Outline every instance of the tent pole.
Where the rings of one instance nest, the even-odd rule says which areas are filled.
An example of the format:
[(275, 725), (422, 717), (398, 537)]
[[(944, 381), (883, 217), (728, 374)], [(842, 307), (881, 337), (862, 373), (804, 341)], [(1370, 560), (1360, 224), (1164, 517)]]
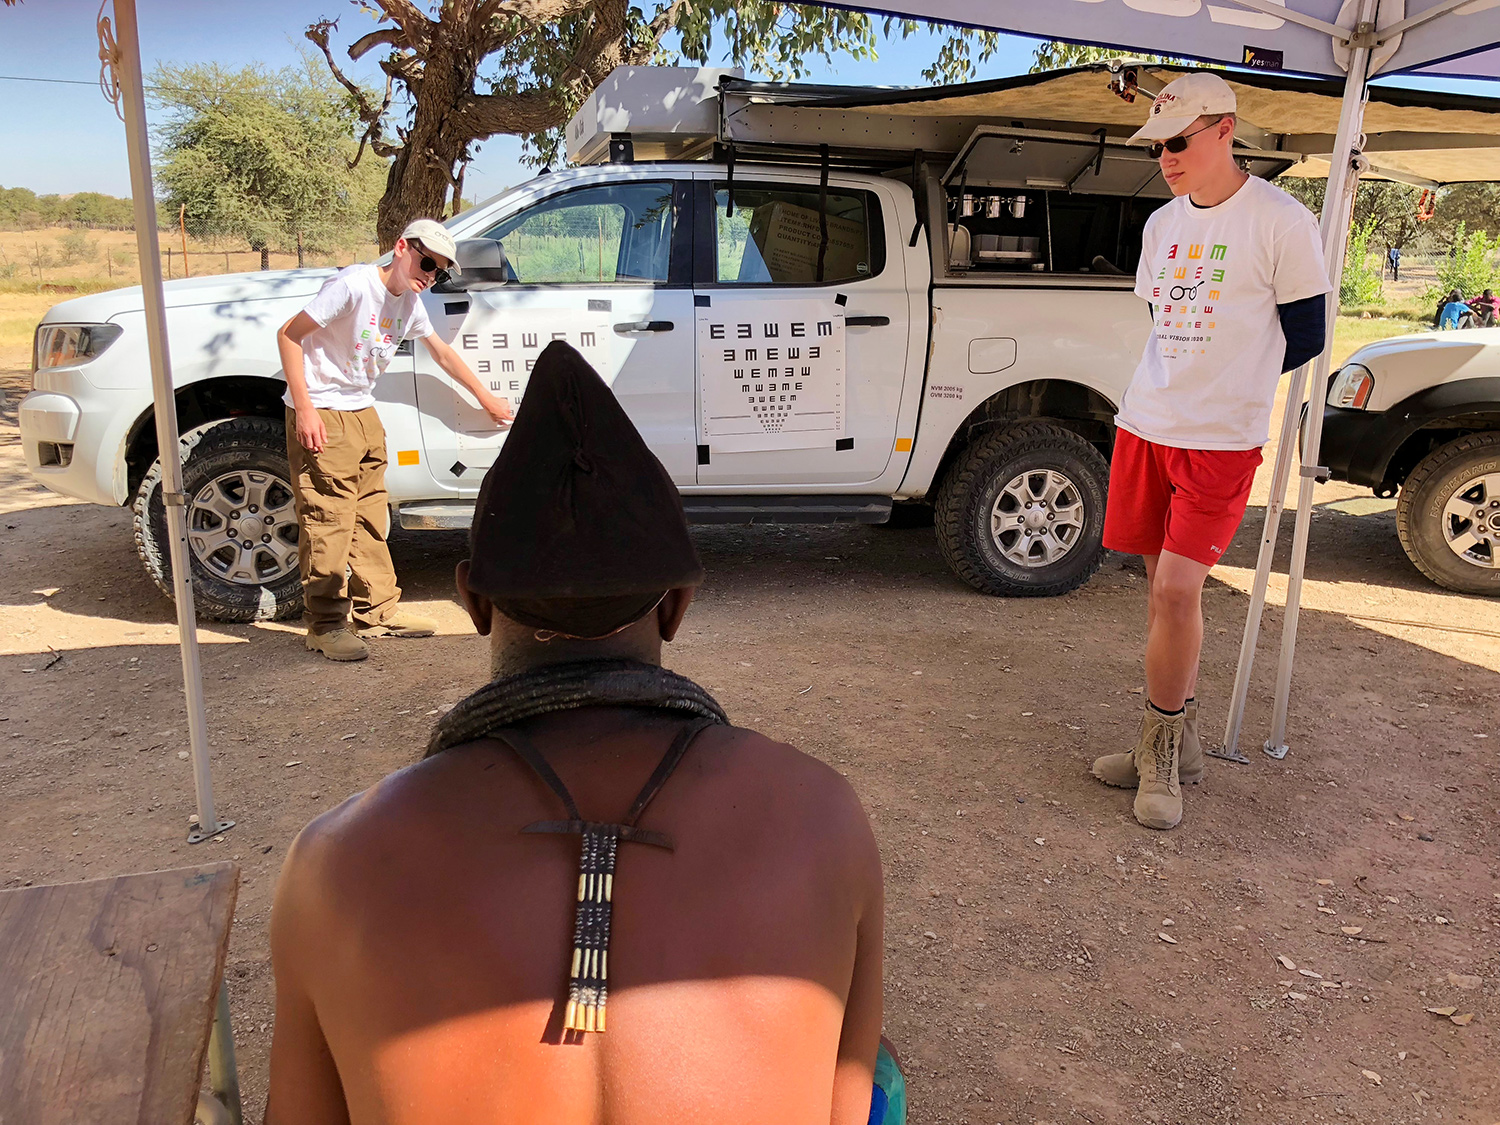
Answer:
[[(1285, 734), (1315, 481), (1326, 478), (1326, 472), (1318, 466), (1324, 404), (1327, 397), (1340, 288), (1358, 173), (1354, 166), (1354, 150), (1361, 133), (1371, 48), (1365, 45), (1352, 48), (1321, 221), (1325, 256), (1331, 283), (1324, 348), (1315, 363), (1301, 459), (1299, 491), (1271, 732), (1263, 750), (1277, 760), (1286, 756)], [(1373, 27), (1378, 6), (1376, 0), (1362, 0), (1357, 23)]]
[(1288, 387), (1254, 581), (1239, 656), (1222, 751), (1205, 751), (1211, 755), (1246, 764), (1249, 760), (1237, 749), (1272, 565), (1283, 512), (1286, 491), (1296, 444), (1300, 408), (1310, 368), (1305, 364), (1294, 371)]
[(151, 366), (158, 446), (163, 468), (161, 490), (165, 508), (186, 699), (189, 738), (199, 822), (188, 838), (192, 844), (232, 827), (233, 822), (218, 820), (213, 802), (203, 689), (193, 594), (189, 580), (190, 566), (179, 447), (179, 432), (168, 349), (157, 220), (151, 171), (135, 0), (113, 0), (119, 54), (114, 67), (122, 95), (139, 262), (141, 266), (145, 316)]

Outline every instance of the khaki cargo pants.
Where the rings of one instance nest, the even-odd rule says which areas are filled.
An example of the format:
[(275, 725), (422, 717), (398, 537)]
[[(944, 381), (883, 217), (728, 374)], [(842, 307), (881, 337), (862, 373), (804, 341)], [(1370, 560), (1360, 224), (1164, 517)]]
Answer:
[(384, 482), (387, 463), (385, 431), (374, 406), (355, 411), (318, 409), (328, 438), (322, 452), (308, 452), (296, 438), (295, 411), (286, 409), (288, 453), (299, 526), (299, 562), (304, 591), (304, 620), (312, 633), (323, 634), (347, 627), (351, 613), (356, 628), (375, 627), (392, 614), (401, 596), (386, 541), (389, 527), (388, 493)]

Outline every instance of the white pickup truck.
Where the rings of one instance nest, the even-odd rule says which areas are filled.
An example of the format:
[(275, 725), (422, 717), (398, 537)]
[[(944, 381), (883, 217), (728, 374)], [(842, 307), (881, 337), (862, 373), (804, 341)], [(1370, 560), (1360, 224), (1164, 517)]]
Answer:
[[(595, 96), (569, 130), (569, 141), (608, 159), (542, 175), (450, 220), (464, 272), (423, 297), (433, 324), (498, 394), (520, 399), (531, 360), (550, 339), (567, 339), (597, 367), (679, 487), (690, 519), (698, 522), (889, 521), (908, 506), (934, 508), (938, 546), (958, 576), (986, 594), (1056, 595), (1076, 588), (1098, 568), (1114, 413), (1151, 326), (1148, 310), (1130, 291), (1143, 222), (1168, 197), (1152, 162), (1115, 132), (1068, 132), (1048, 122), (945, 122), (949, 143), (849, 144), (849, 113), (822, 112), (799, 143), (783, 139), (786, 97), (767, 109), (744, 92), (731, 134), (721, 100), (736, 82), (687, 81), (697, 100), (677, 98), (670, 126), (652, 129), (639, 111), (627, 135), (607, 125), (611, 104), (638, 102), (627, 79), (684, 84), (682, 72), (634, 71)], [(288, 484), (276, 329), (311, 298), (332, 270), (296, 270), (178, 280), (165, 286), (197, 602), (205, 616), (233, 622), (287, 616), (300, 608), (295, 519)], [(165, 592), (170, 588), (141, 291), (127, 288), (62, 302), (37, 329), (33, 389), (19, 409), (26, 461), (36, 479), (59, 494), (133, 509), (140, 558)], [(467, 527), (478, 485), (506, 435), (419, 349), (404, 348), (379, 381), (378, 406), (389, 434), (391, 516), (403, 528)], [(881, 113), (862, 112), (867, 133), (883, 129)]]

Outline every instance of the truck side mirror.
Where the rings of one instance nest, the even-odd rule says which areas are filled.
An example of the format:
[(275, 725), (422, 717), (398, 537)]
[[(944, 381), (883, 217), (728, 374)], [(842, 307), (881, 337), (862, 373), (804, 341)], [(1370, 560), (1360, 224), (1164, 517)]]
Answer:
[(495, 239), (478, 238), (459, 241), (456, 246), (457, 260), (461, 272), (450, 276), (448, 280), (433, 289), (444, 292), (454, 292), (497, 287), (518, 280), (508, 261), (502, 243)]

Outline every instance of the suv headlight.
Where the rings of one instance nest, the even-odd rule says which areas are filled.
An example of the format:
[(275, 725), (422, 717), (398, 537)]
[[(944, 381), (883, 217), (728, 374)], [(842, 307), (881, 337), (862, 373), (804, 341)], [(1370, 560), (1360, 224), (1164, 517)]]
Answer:
[(1374, 381), (1372, 373), (1360, 363), (1348, 363), (1340, 370), (1332, 381), (1327, 399), (1327, 405), (1342, 408), (1364, 410), (1373, 395)]
[(101, 354), (122, 334), (122, 328), (114, 323), (79, 325), (44, 323), (37, 327), (34, 339), (34, 356), (33, 371), (89, 361)]

